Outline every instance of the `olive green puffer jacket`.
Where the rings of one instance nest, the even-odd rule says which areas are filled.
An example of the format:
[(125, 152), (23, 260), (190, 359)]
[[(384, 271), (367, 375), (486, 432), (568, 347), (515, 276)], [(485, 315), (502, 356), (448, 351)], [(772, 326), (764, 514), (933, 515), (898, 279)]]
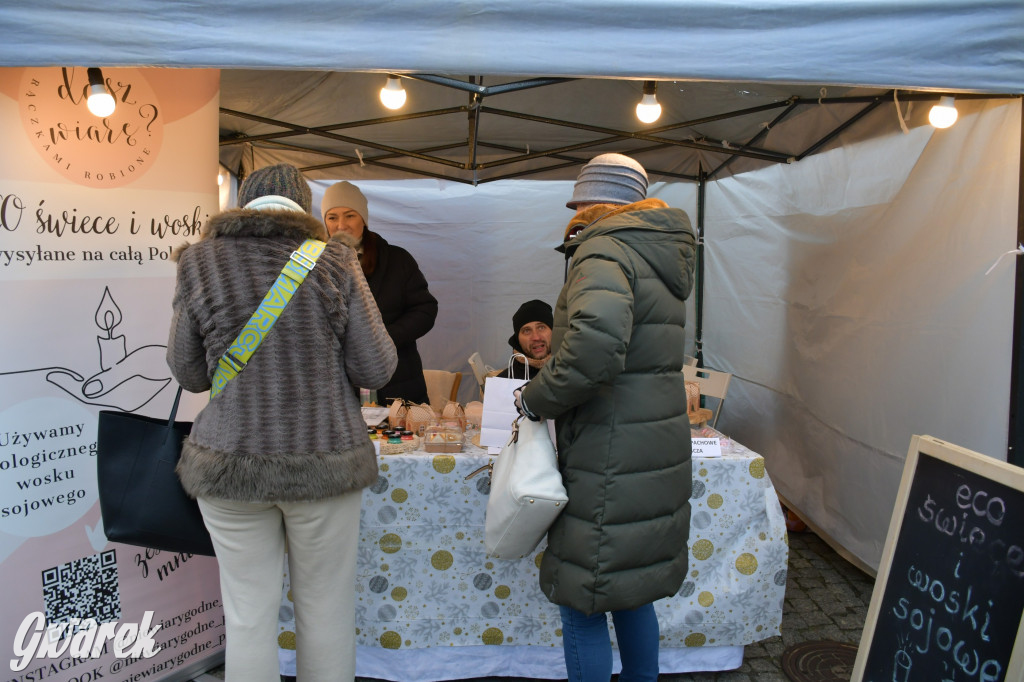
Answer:
[(650, 199), (624, 207), (605, 206), (611, 213), (589, 225), (567, 245), (573, 260), (555, 308), (551, 358), (522, 392), (527, 408), (544, 418), (556, 418), (558, 458), (570, 502), (550, 530), (539, 574), (543, 592), (552, 602), (589, 613), (635, 608), (677, 592), (687, 571), (691, 481), (690, 434), (683, 373), (685, 301), (693, 285), (695, 239), (687, 213)]

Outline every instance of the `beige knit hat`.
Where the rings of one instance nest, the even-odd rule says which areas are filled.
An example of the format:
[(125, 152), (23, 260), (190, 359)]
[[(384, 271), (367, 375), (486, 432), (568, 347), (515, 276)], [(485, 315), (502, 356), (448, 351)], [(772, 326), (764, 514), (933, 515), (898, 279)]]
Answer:
[(330, 186), (325, 192), (321, 203), (322, 217), (326, 221), (326, 213), (330, 210), (337, 207), (345, 207), (355, 210), (362, 218), (365, 224), (369, 225), (367, 199), (357, 187), (349, 182), (343, 181)]

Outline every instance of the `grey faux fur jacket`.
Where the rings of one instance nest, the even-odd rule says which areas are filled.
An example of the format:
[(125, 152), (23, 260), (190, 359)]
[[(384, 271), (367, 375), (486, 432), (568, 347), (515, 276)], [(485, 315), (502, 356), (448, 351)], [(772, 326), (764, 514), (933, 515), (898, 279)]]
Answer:
[[(310, 500), (328, 498), (369, 485), (377, 479), (376, 457), (352, 385), (374, 389), (387, 383), (397, 364), (395, 347), (387, 333), (350, 241), (332, 239), (244, 370), (197, 415), (177, 469), (184, 487), (191, 496), (255, 502)], [(261, 302), (291, 254), (307, 238), (327, 239), (323, 224), (304, 212), (237, 209), (212, 217), (198, 242), (176, 249), (177, 277), (167, 355), (173, 377), (189, 392), (209, 391), (217, 362)]]

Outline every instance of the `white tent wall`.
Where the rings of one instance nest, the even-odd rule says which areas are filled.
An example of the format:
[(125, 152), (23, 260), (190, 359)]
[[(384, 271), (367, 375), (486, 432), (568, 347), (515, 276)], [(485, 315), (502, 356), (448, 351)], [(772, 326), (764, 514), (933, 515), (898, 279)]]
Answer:
[(706, 365), (735, 373), (719, 428), (764, 455), (777, 489), (806, 519), (863, 568), (877, 569), (908, 445), (913, 434), (928, 434), (1006, 460), (1014, 290), (1014, 259), (1005, 257), (989, 275), (985, 273), (1002, 254), (1016, 248), (1022, 103), (1018, 100), (981, 102), (962, 107), (958, 124), (943, 132), (927, 127), (815, 156), (788, 167), (775, 167), (722, 180), (708, 188), (704, 344)]
[[(368, 198), (369, 226), (391, 243), (406, 249), (416, 258), (440, 307), (434, 329), (419, 341), (418, 346), (425, 368), (464, 372), (459, 401), (479, 400), (479, 392), (467, 359), (478, 350), (488, 365), (503, 367), (512, 351), (507, 341), (512, 331), (512, 316), (521, 303), (537, 297), (553, 306), (564, 281), (564, 256), (553, 249), (561, 243), (564, 230), (573, 212), (564, 205), (572, 193), (573, 182), (509, 180), (473, 186), (447, 180), (360, 181), (356, 183)], [(696, 186), (679, 183), (655, 183), (648, 193), (688, 212), (695, 215)], [(318, 212), (324, 190), (331, 182), (313, 181), (314, 211)], [(689, 339), (693, 336), (692, 297), (690, 304)]]

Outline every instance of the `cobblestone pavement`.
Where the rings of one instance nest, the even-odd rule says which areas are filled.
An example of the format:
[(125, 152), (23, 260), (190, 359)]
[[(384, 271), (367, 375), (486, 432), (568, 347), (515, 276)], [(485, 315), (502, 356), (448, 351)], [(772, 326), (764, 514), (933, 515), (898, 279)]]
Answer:
[[(811, 532), (789, 534), (790, 553), (788, 579), (781, 630), (782, 634), (745, 647), (743, 666), (735, 670), (710, 673), (664, 674), (659, 677), (661, 682), (790, 682), (782, 669), (781, 660), (783, 652), (789, 647), (802, 642), (824, 640), (857, 645), (865, 621), (874, 581), (838, 555), (823, 541)], [(523, 678), (505, 677), (467, 679), (462, 682), (532, 682)], [(223, 668), (211, 671), (206, 675), (223, 680)], [(376, 682), (368, 678), (356, 678), (356, 682)]]

